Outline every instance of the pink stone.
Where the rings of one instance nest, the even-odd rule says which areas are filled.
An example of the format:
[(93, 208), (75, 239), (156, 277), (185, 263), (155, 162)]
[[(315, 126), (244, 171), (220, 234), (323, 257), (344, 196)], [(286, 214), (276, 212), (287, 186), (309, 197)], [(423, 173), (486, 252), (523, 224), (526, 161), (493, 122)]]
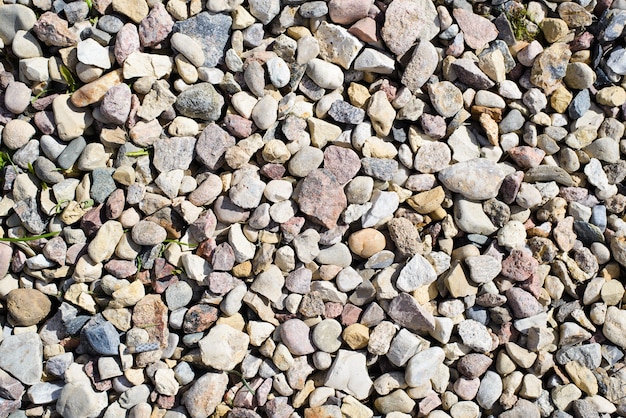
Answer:
[(499, 33), (495, 25), (485, 18), (463, 8), (454, 8), (453, 14), (462, 32), (463, 32), (466, 44), (471, 48), (478, 50), (486, 47), (488, 43), (496, 39)]
[(157, 1), (147, 16), (140, 22), (139, 29), (139, 36), (142, 47), (153, 47), (164, 41), (168, 36), (172, 30), (174, 22), (170, 15), (163, 4)]
[(341, 316), (341, 322), (344, 326), (348, 326), (353, 324), (357, 322), (362, 312), (362, 309), (352, 304), (348, 304), (344, 306)]
[(539, 264), (537, 260), (533, 258), (530, 254), (524, 251), (514, 250), (502, 263), (502, 269), (501, 274), (505, 277), (517, 282), (526, 280), (535, 272)]
[(333, 22), (338, 24), (347, 25), (351, 24), (362, 18), (367, 17), (370, 7), (370, 0), (329, 0), (328, 7), (330, 17)]
[(377, 35), (377, 26), (376, 22), (373, 18), (369, 17), (365, 17), (355, 23), (350, 27), (349, 32), (354, 35), (360, 40), (364, 42), (372, 43), (376, 43), (379, 39)]
[(301, 211), (310, 217), (312, 221), (325, 227), (330, 229), (336, 226), (340, 216), (347, 205), (347, 200), (341, 185), (330, 171), (325, 169), (316, 169), (307, 175), (307, 177), (301, 181), (299, 199), (298, 204)]
[(33, 31), (41, 41), (50, 46), (65, 47), (75, 45), (78, 41), (77, 37), (74, 32), (70, 31), (68, 27), (68, 22), (60, 17), (56, 13), (50, 12), (46, 12), (40, 16), (40, 17), (33, 27)]
[(543, 311), (543, 307), (532, 294), (518, 287), (511, 287), (506, 293), (507, 299), (508, 299), (507, 303), (511, 310), (515, 318), (526, 318), (538, 314)]
[(280, 327), (280, 336), (282, 341), (292, 354), (299, 356), (314, 353), (315, 349), (312, 344), (310, 338), (310, 328), (301, 320), (296, 318), (285, 321)]
[(118, 64), (122, 65), (129, 55), (130, 55), (134, 52), (139, 51), (141, 47), (139, 35), (136, 25), (127, 22), (117, 34), (115, 43), (114, 52), (115, 57)]
[(545, 156), (545, 151), (538, 148), (527, 146), (520, 146), (509, 149), (508, 153), (513, 160), (520, 168), (524, 169), (534, 167), (536, 167), (541, 164), (541, 162)]
[(349, 148), (342, 147), (331, 145), (324, 150), (324, 168), (330, 171), (335, 177), (339, 183), (344, 184), (351, 180), (357, 174), (361, 167), (361, 162), (358, 154)]
[(472, 379), (468, 379), (464, 377), (460, 377), (460, 378), (456, 380), (453, 386), (454, 391), (461, 399), (469, 401), (473, 399), (476, 395), (478, 391), (480, 384), (480, 379), (476, 378)]

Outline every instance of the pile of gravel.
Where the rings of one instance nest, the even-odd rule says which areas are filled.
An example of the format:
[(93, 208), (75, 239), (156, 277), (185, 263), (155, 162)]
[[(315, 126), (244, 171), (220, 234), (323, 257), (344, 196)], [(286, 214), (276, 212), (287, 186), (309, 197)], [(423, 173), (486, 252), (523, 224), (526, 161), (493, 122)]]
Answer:
[(625, 129), (626, 4), (624, 0), (580, 0), (576, 2), (373, 0), (167, 0), (21, 0), (0, 5), (1, 70), (0, 75), (1, 172), (0, 229), (0, 417), (292, 418), (451, 417), (626, 417), (626, 314), (622, 268), (626, 267)]

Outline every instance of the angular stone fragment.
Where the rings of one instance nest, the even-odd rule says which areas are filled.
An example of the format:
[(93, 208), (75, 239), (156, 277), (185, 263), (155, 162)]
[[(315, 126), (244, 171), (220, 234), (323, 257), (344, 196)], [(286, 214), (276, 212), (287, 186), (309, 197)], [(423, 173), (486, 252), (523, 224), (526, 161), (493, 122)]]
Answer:
[(313, 221), (330, 229), (335, 227), (340, 215), (347, 205), (347, 200), (342, 187), (333, 174), (329, 171), (325, 169), (316, 169), (307, 175), (300, 186), (300, 191), (298, 197), (298, 204), (301, 211), (310, 216)]
[(416, 40), (425, 41), (429, 41), (436, 36), (439, 31), (439, 19), (436, 8), (432, 2), (428, 0), (394, 0), (388, 6), (385, 13), (385, 22), (381, 30), (381, 34), (385, 43), (390, 50), (397, 55), (402, 55), (407, 52)]
[(237, 330), (228, 325), (219, 324), (212, 327), (206, 337), (198, 342), (200, 349), (203, 363), (208, 366), (220, 370), (232, 370), (241, 362), (247, 353), (249, 338), (247, 334)]
[(232, 18), (227, 14), (213, 14), (206, 12), (202, 12), (191, 18), (174, 23), (173, 33), (181, 33), (186, 35), (197, 41), (201, 45), (205, 56), (204, 67), (214, 67), (223, 60), (225, 52), (226, 45), (230, 37)]
[(227, 373), (206, 373), (197, 380), (183, 396), (182, 401), (186, 408), (189, 415), (193, 418), (205, 418), (211, 415), (222, 400), (228, 386), (229, 379)]
[(430, 313), (420, 306), (418, 302), (413, 297), (406, 293), (401, 293), (393, 299), (389, 305), (388, 310), (388, 315), (398, 324), (408, 329), (420, 332), (421, 331), (434, 331), (435, 327), (435, 322), (433, 317)]
[(38, 334), (34, 332), (27, 332), (22, 334), (10, 335), (5, 338), (0, 345), (0, 368), (8, 372), (24, 384), (29, 385), (33, 385), (41, 381), (43, 369), (43, 347), (42, 342)]
[(485, 159), (473, 159), (471, 160), (458, 163), (444, 169), (439, 172), (438, 177), (445, 187), (454, 192), (459, 193), (468, 199), (479, 200), (486, 200), (497, 196), (501, 184), (505, 176), (504, 170), (491, 160)]
[(487, 44), (496, 39), (498, 35), (498, 31), (495, 25), (487, 19), (463, 8), (453, 8), (453, 14), (464, 36), (465, 43), (471, 48), (478, 50), (483, 49)]
[(326, 386), (341, 390), (361, 400), (368, 397), (373, 384), (366, 367), (366, 356), (361, 352), (357, 352), (345, 350), (339, 350), (333, 364), (329, 370), (324, 385)]
[(406, 86), (411, 92), (416, 93), (426, 82), (438, 66), (439, 56), (436, 49), (432, 43), (427, 40), (422, 40), (415, 48), (408, 64), (404, 70), (401, 80), (402, 84)]
[(410, 292), (419, 288), (419, 287), (426, 286), (433, 282), (437, 279), (437, 275), (432, 265), (420, 254), (417, 254), (413, 256), (401, 270), (396, 282), (396, 287), (403, 292)]

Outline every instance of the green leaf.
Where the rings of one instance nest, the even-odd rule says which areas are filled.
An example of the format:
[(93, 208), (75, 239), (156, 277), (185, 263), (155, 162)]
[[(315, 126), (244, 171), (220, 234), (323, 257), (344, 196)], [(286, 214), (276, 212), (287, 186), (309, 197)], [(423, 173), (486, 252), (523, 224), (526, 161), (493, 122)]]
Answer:
[(61, 75), (64, 79), (68, 86), (68, 91), (69, 93), (73, 93), (77, 88), (77, 84), (70, 70), (66, 66), (62, 64), (59, 68)]
[(136, 157), (147, 156), (149, 155), (149, 151), (146, 149), (142, 149), (142, 150), (127, 152), (125, 155), (129, 157)]
[(88, 7), (90, 11), (93, 7), (93, 5), (92, 0), (84, 0), (85, 2), (88, 6)]
[(16, 238), (10, 238), (8, 237), (0, 238), (0, 242), (25, 242), (38, 240), (40, 239), (53, 237), (59, 234), (59, 232), (51, 232), (49, 233), (43, 234), (35, 236), (31, 236)]

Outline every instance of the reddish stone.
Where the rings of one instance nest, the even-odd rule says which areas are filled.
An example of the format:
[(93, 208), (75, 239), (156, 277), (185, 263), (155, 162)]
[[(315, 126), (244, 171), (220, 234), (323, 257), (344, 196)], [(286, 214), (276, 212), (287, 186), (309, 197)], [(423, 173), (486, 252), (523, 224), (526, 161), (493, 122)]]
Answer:
[(217, 295), (224, 295), (235, 287), (236, 283), (232, 275), (226, 272), (221, 272), (215, 271), (210, 273), (207, 279), (209, 286), (209, 290), (213, 293)]
[(213, 252), (216, 248), (216, 242), (214, 238), (208, 238), (198, 244), (195, 252), (197, 256), (203, 257), (206, 261), (211, 261), (213, 256)]
[(214, 270), (221, 271), (230, 271), (234, 267), (235, 261), (235, 257), (234, 252), (232, 248), (229, 243), (225, 242), (216, 247), (212, 254), (211, 261), (212, 266)]
[(229, 114), (224, 117), (224, 126), (228, 132), (232, 135), (237, 138), (246, 138), (253, 134), (256, 129), (256, 127), (252, 121), (243, 117), (239, 115), (233, 114)]
[(341, 322), (343, 326), (348, 326), (357, 322), (362, 312), (362, 309), (354, 305), (350, 304), (346, 304), (343, 309), (341, 316)]
[(83, 231), (87, 237), (91, 237), (97, 233), (102, 226), (103, 222), (103, 203), (86, 212), (81, 219), (80, 226)]
[(379, 87), (379, 90), (384, 92), (386, 95), (388, 101), (391, 102), (396, 98), (398, 86), (394, 84), (393, 84), (387, 79), (383, 79), (383, 80)]
[(291, 293), (305, 294), (309, 292), (311, 284), (312, 274), (311, 270), (304, 267), (301, 267), (289, 273), (285, 280), (285, 286)]
[(175, 405), (176, 397), (174, 396), (168, 396), (160, 394), (159, 394), (156, 400), (156, 402), (159, 407), (160, 408), (168, 410), (173, 408)]
[(205, 331), (207, 329), (217, 320), (218, 314), (218, 310), (214, 307), (207, 304), (199, 304), (190, 308), (185, 314), (183, 325), (183, 331), (188, 334)]
[(496, 39), (499, 33), (496, 27), (492, 22), (485, 18), (465, 9), (459, 8), (454, 8), (453, 13), (454, 17), (464, 35), (465, 41), (470, 48), (478, 50), (483, 48), (492, 41)]
[(443, 138), (446, 134), (446, 123), (444, 118), (438, 115), (432, 115), (425, 113), (420, 117), (421, 126), (425, 134), (432, 138), (438, 139)]
[(410, 295), (406, 293), (401, 293), (391, 301), (387, 309), (388, 315), (398, 324), (414, 331), (433, 331), (435, 328), (435, 322), (432, 314), (420, 306), (416, 300)]
[(377, 30), (377, 26), (376, 22), (373, 18), (369, 17), (365, 17), (354, 24), (350, 27), (349, 32), (354, 35), (359, 39), (364, 42), (370, 43), (374, 43), (378, 41)]
[(151, 268), (152, 278), (151, 282), (153, 288), (156, 293), (160, 294), (164, 292), (170, 286), (175, 283), (179, 281), (179, 279), (174, 273), (175, 267), (169, 263), (163, 258), (157, 258), (154, 263), (152, 270)]
[(165, 40), (171, 32), (174, 25), (174, 22), (170, 15), (163, 4), (159, 2), (156, 2), (148, 15), (140, 23), (138, 31), (141, 44), (144, 47), (153, 47), (159, 44)]
[(270, 163), (262, 166), (260, 172), (263, 175), (272, 179), (276, 180), (281, 179), (284, 175), (286, 171), (285, 167), (280, 164)]
[(288, 220), (280, 225), (281, 232), (283, 233), (283, 242), (287, 243), (291, 242), (300, 232), (305, 222), (305, 219), (301, 217), (293, 217)]
[(47, 109), (52, 103), (59, 95), (58, 93), (54, 93), (46, 96), (42, 97), (41, 97), (34, 101), (31, 105), (35, 110), (40, 111)]
[(522, 182), (525, 174), (521, 171), (517, 171), (506, 176), (500, 188), (499, 193), (504, 203), (509, 204), (513, 203), (519, 191)]
[(81, 256), (87, 253), (87, 243), (77, 243), (72, 245), (68, 248), (65, 256), (65, 260), (66, 264), (71, 265), (75, 265), (78, 260)]
[(44, 134), (51, 135), (55, 132), (56, 127), (53, 114), (51, 111), (40, 111), (35, 114), (33, 120), (38, 129)]
[(329, 229), (335, 227), (340, 216), (347, 205), (347, 200), (342, 186), (331, 172), (325, 169), (317, 169), (309, 173), (301, 183), (298, 204), (301, 211), (310, 217), (312, 221)]
[(535, 272), (539, 265), (538, 261), (526, 252), (518, 250), (513, 250), (509, 256), (502, 262), (502, 269), (501, 274), (505, 277), (517, 282), (527, 280)]
[(46, 12), (39, 17), (32, 29), (39, 39), (47, 45), (61, 47), (68, 47), (77, 44), (78, 39), (75, 33), (68, 28), (68, 22), (60, 17), (56, 13), (50, 12)]
[(168, 308), (162, 301), (160, 295), (145, 295), (134, 307), (132, 318), (133, 326), (144, 329), (149, 333), (149, 342), (158, 342), (161, 349), (167, 348), (169, 333), (168, 324)]
[(97, 359), (92, 359), (85, 363), (83, 368), (85, 373), (90, 378), (92, 385), (96, 391), (104, 392), (110, 390), (112, 387), (112, 381), (109, 379), (105, 380), (101, 380), (98, 369), (95, 364), (97, 361)]
[(330, 19), (335, 23), (343, 25), (349, 25), (367, 16), (370, 8), (371, 2), (368, 0), (330, 0), (328, 3), (328, 8)]
[(137, 273), (137, 267), (134, 261), (114, 259), (107, 262), (104, 266), (105, 270), (115, 277), (120, 279), (127, 278), (131, 277)]
[(115, 57), (118, 64), (122, 65), (129, 55), (140, 50), (141, 46), (139, 35), (136, 25), (132, 23), (126, 23), (116, 35), (114, 50)]
[(106, 219), (115, 219), (119, 218), (124, 209), (125, 203), (125, 198), (123, 189), (117, 189), (111, 193), (107, 199), (105, 207)]
[(343, 306), (341, 303), (333, 302), (326, 302), (325, 305), (325, 310), (324, 317), (329, 319), (333, 319), (339, 317), (341, 314), (343, 310)]
[(330, 145), (324, 149), (324, 168), (330, 171), (335, 177), (339, 183), (344, 184), (351, 180), (359, 171), (361, 167), (361, 162), (358, 154), (349, 148)]
[(195, 147), (197, 160), (208, 167), (211, 170), (215, 170), (221, 167), (224, 161), (224, 155), (227, 149), (235, 145), (235, 138), (216, 124), (212, 123), (207, 126), (200, 135)]
[(511, 287), (506, 293), (507, 299), (507, 303), (511, 310), (515, 318), (526, 318), (540, 313), (543, 311), (543, 307), (533, 295), (526, 291), (518, 287)]
[(487, 371), (491, 364), (492, 364), (493, 360), (487, 356), (483, 354), (475, 353), (470, 353), (460, 358), (457, 363), (457, 368), (458, 372), (469, 379), (473, 379), (481, 376)]
[(523, 169), (534, 167), (536, 167), (541, 164), (542, 161), (545, 156), (545, 152), (538, 148), (527, 146), (518, 146), (520, 147), (515, 147), (508, 150), (509, 155), (518, 166)]
[(189, 227), (188, 231), (193, 237), (196, 241), (201, 242), (206, 240), (212, 237), (214, 232), (217, 225), (217, 220), (212, 210), (208, 209), (199, 216), (197, 220), (192, 223)]

